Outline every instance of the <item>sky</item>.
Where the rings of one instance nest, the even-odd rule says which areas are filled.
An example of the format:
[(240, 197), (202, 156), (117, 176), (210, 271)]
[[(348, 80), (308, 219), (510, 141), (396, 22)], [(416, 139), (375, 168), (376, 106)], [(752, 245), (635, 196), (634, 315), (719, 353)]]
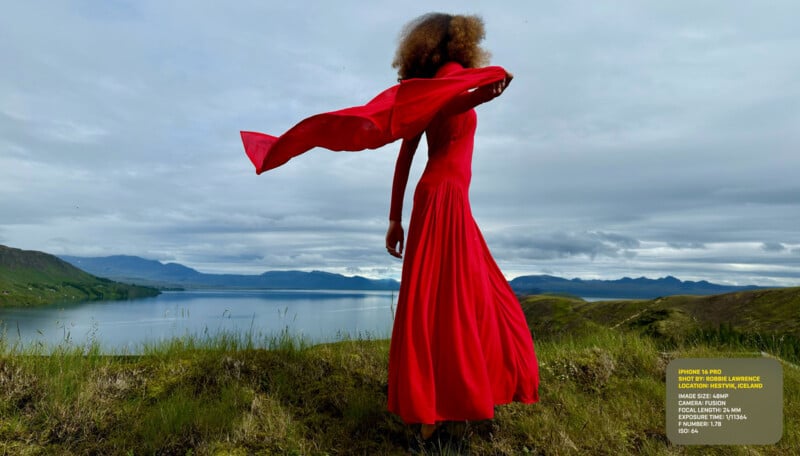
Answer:
[[(470, 197), (474, 215), (498, 264), (508, 278), (535, 273), (589, 279), (667, 276), (735, 285), (800, 286), (800, 54), (800, 3), (793, 0), (759, 1), (369, 1), (35, 0), (4, 3), (0, 32), (0, 244), (61, 255), (102, 256), (122, 254), (187, 265), (202, 272), (256, 274), (269, 270), (318, 270), (377, 278), (399, 278), (402, 262), (388, 255), (384, 244), (397, 142), (373, 151), (350, 153), (316, 149), (258, 177), (240, 145), (239, 130), (254, 130), (279, 135), (308, 115), (363, 104), (397, 80), (391, 64), (403, 24), (429, 11), (482, 15), (486, 24), (485, 48), (516, 77), (503, 96), (479, 107)], [(424, 166), (426, 151), (422, 145), (416, 157), (406, 198), (404, 221), (409, 219), (412, 189)]]

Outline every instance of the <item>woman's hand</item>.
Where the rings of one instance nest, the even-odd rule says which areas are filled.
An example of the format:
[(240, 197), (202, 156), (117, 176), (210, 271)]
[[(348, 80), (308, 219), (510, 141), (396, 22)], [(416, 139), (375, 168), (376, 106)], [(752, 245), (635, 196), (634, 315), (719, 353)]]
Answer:
[(480, 87), (481, 88), (476, 89), (477, 94), (481, 102), (487, 102), (502, 94), (508, 86), (513, 78), (513, 74), (507, 73), (506, 78), (500, 81)]
[(400, 222), (392, 220), (390, 220), (386, 236), (386, 248), (388, 253), (393, 256), (398, 258), (402, 258), (402, 255), (404, 243), (404, 231)]
[(496, 82), (490, 85), (493, 97), (496, 97), (502, 94), (503, 92), (508, 86), (513, 78), (513, 74), (507, 72), (504, 80)]

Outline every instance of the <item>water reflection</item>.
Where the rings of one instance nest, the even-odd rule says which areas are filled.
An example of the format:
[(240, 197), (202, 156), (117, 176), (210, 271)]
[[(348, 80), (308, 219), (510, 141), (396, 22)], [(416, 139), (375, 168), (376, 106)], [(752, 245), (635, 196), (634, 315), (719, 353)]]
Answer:
[(257, 341), (285, 332), (313, 343), (337, 340), (343, 336), (385, 338), (390, 337), (395, 292), (285, 291), (259, 290), (255, 291), (202, 291), (166, 292), (157, 297), (131, 301), (90, 302), (64, 306), (37, 308), (0, 308), (0, 319), (6, 345), (21, 344), (25, 347), (35, 343), (50, 348), (64, 343), (78, 345), (96, 342), (104, 352), (133, 353), (140, 352), (144, 344), (168, 339), (188, 336), (203, 337), (221, 333), (253, 336)]

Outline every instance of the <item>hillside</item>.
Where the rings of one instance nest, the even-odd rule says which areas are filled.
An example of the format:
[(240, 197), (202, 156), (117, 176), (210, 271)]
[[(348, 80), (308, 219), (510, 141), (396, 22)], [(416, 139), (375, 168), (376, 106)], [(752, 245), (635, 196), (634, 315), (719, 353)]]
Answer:
[[(360, 340), (308, 346), (284, 336), (262, 342), (251, 334), (167, 341), (150, 348), (146, 356), (104, 356), (89, 348), (58, 349), (46, 356), (34, 349), (20, 353), (0, 344), (0, 454), (177, 454), (352, 455), (406, 455), (414, 440), (415, 426), (407, 426), (386, 409), (389, 340)], [(775, 445), (676, 445), (669, 442), (665, 428), (665, 374), (670, 360), (680, 358), (760, 357), (746, 345), (731, 346), (703, 341), (667, 348), (660, 339), (638, 334), (619, 325), (616, 329), (583, 319), (587, 326), (560, 336), (542, 334), (541, 322), (559, 320), (558, 314), (583, 315), (570, 309), (583, 301), (540, 297), (525, 302), (526, 310), (537, 312), (528, 322), (537, 335), (536, 346), (541, 378), (541, 402), (531, 405), (513, 404), (497, 406), (494, 420), (444, 423), (445, 434), (427, 454), (489, 456), (546, 455), (694, 456), (794, 455), (800, 446), (800, 369), (783, 361), (783, 436)]]
[(678, 345), (691, 342), (712, 340), (716, 343), (743, 343), (755, 349), (771, 351), (776, 347), (788, 358), (800, 361), (800, 287), (790, 288), (756, 290), (708, 296), (674, 296), (649, 300), (627, 300), (588, 302), (580, 299), (554, 296), (530, 296), (524, 299), (522, 304), (526, 317), (532, 324), (535, 331), (548, 337), (560, 337), (592, 330), (597, 327), (629, 330), (655, 338), (669, 345)]
[(0, 245), (0, 306), (31, 306), (65, 302), (73, 302), (91, 300), (129, 299), (158, 295), (158, 291), (152, 288), (119, 283), (91, 275), (54, 256), (41, 252), (21, 250)]

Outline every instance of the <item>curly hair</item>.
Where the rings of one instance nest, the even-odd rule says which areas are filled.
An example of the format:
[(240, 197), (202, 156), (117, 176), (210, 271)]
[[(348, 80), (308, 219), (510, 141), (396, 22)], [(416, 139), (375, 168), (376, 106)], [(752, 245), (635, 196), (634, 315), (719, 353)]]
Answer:
[(414, 19), (406, 25), (400, 35), (399, 45), (391, 67), (398, 69), (399, 80), (414, 78), (431, 78), (443, 64), (451, 61), (456, 62), (467, 68), (479, 67), (488, 63), (490, 54), (478, 45), (485, 35), (484, 23), (481, 17), (474, 15), (452, 15), (440, 13), (429, 13)]

